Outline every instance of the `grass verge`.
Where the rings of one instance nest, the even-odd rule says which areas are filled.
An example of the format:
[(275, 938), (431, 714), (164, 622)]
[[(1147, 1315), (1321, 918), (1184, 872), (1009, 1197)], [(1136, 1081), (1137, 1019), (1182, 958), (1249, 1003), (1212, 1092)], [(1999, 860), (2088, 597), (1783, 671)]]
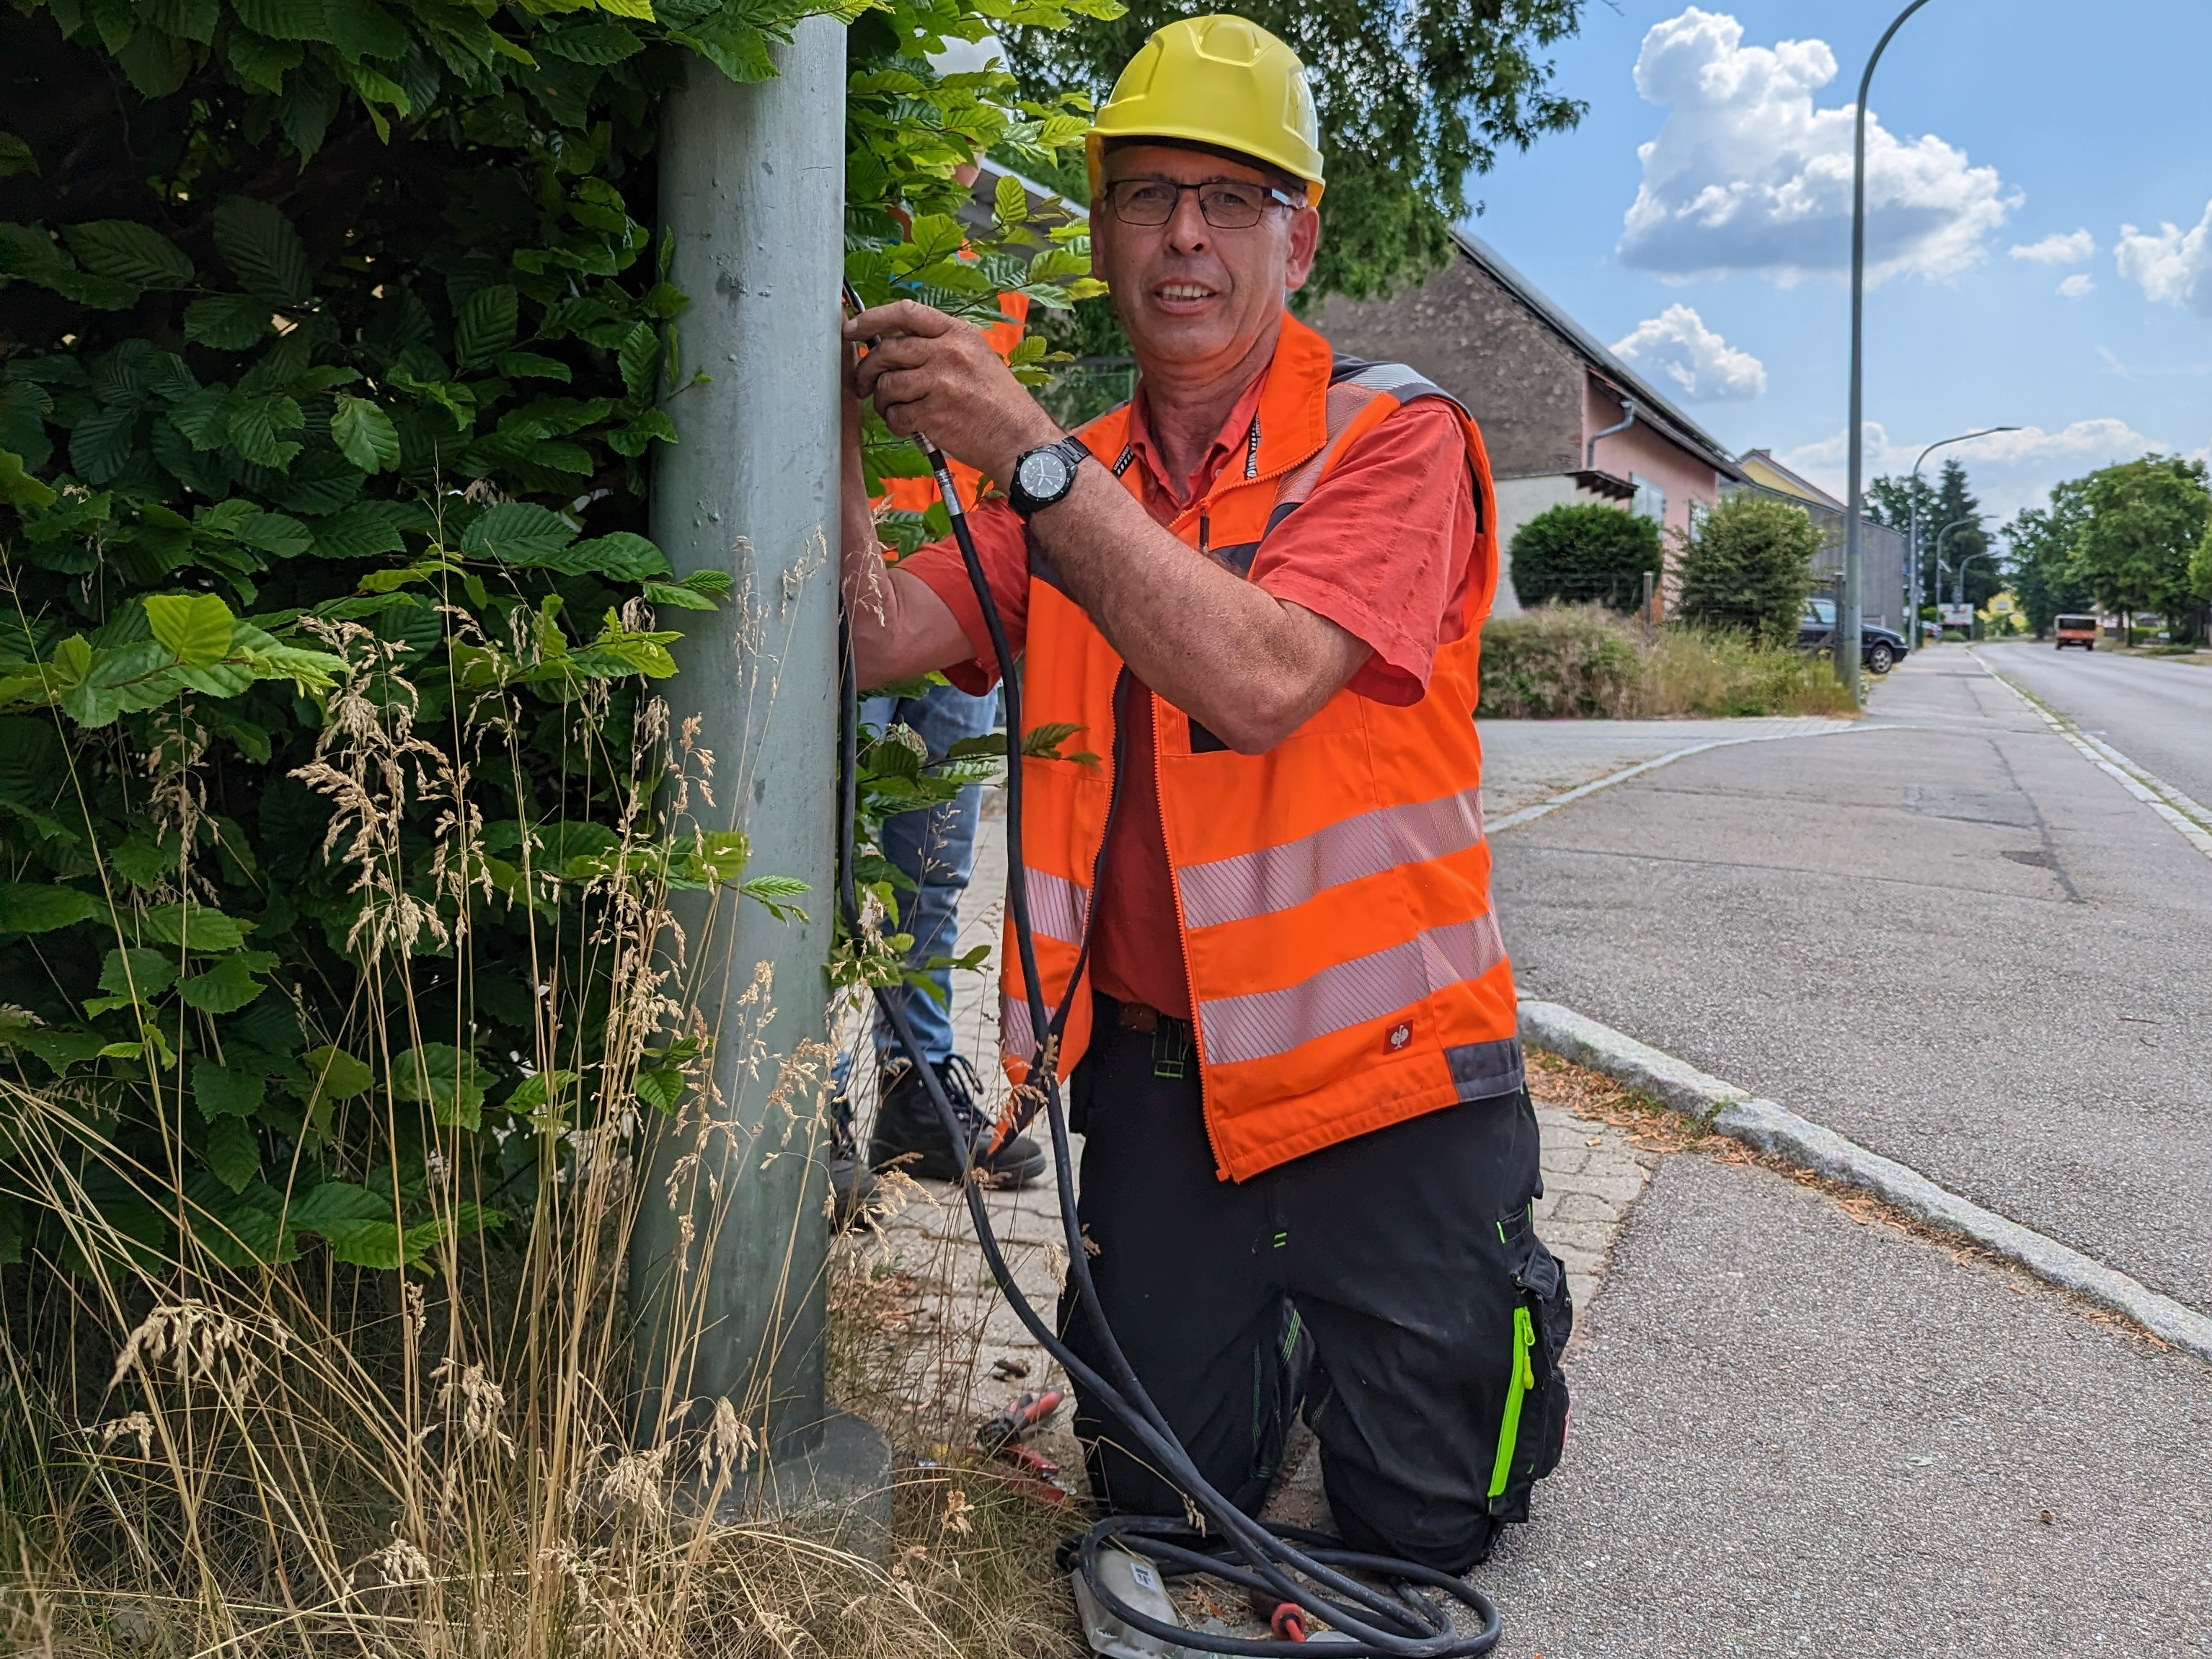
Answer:
[(1599, 605), (1547, 605), (1487, 624), (1483, 634), (1480, 716), (1486, 718), (1653, 718), (1671, 716), (1850, 715), (1857, 712), (1847, 691), (1836, 681), (1826, 659), (1790, 647), (1762, 647), (1744, 635), (1662, 623), (1647, 641), (1640, 626)]

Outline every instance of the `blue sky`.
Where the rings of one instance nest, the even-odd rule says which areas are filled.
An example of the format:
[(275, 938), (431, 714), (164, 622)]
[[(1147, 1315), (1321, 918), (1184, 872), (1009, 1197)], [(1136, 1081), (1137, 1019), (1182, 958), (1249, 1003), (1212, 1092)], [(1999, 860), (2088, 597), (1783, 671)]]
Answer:
[[(1923, 443), (1978, 427), (2009, 423), (2031, 429), (1956, 447), (1986, 505), (2002, 514), (2039, 501), (2051, 483), (2152, 448), (2212, 453), (2212, 167), (2203, 125), (2212, 8), (2198, 0), (1932, 0), (1889, 46), (1869, 102), (1880, 130), (1870, 149), (1870, 245), (1884, 270), (1867, 298), (1869, 472), (1904, 470)], [(1722, 0), (1702, 9), (1644, 0), (1590, 0), (1579, 37), (1556, 50), (1559, 88), (1590, 106), (1579, 129), (1511, 153), (1468, 186), (1484, 210), (1468, 226), (1607, 343), (1630, 340), (1640, 367), (1731, 449), (1765, 447), (1840, 494), (1845, 428), (1850, 107), (1866, 53), (1896, 9), (1890, 0)]]

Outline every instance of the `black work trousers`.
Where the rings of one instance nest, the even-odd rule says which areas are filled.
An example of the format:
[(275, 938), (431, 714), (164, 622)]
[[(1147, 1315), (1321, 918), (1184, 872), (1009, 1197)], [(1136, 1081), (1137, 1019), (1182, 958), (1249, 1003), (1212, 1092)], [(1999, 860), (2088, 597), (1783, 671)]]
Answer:
[[(1277, 1474), (1294, 1409), (1303, 1411), (1319, 1443), (1327, 1498), (1346, 1543), (1457, 1572), (1486, 1556), (1500, 1524), (1525, 1518), (1528, 1484), (1556, 1463), (1565, 1421), (1565, 1384), (1556, 1366), (1571, 1318), (1563, 1271), (1534, 1236), (1529, 1206), (1540, 1193), (1539, 1131), (1525, 1091), (1446, 1108), (1307, 1155), (1240, 1183), (1219, 1182), (1202, 1117), (1198, 1067), (1180, 1021), (1148, 1034), (1118, 1024), (1119, 1006), (1101, 997), (1091, 1044), (1071, 1081), (1072, 1116), (1084, 1133), (1079, 1205), (1103, 1312), (1138, 1376), (1208, 1481), (1249, 1513), (1263, 1504)], [(1118, 1512), (1181, 1515), (1183, 1498), (1121, 1428), (1079, 1391), (1077, 1421), (1094, 1494)], [(1060, 1322), (1075, 1352), (1111, 1379), (1094, 1319), (1077, 1306), (1071, 1278)]]

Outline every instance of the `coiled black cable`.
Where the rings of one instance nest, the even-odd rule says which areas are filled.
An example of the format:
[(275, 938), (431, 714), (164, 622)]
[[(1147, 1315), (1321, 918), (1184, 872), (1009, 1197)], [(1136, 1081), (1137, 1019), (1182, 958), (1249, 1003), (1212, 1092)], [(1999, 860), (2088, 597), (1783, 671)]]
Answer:
[[(1076, 1560), (1095, 1599), (1129, 1627), (1189, 1650), (1270, 1659), (1296, 1659), (1301, 1642), (1242, 1638), (1167, 1624), (1121, 1601), (1097, 1571), (1099, 1549), (1113, 1545), (1147, 1556), (1169, 1577), (1203, 1572), (1280, 1603), (1292, 1603), (1352, 1639), (1330, 1648), (1353, 1659), (1472, 1659), (1492, 1650), (1501, 1634), (1498, 1613), (1486, 1595), (1449, 1574), (1420, 1565), (1336, 1547), (1322, 1534), (1268, 1524), (1246, 1515), (1206, 1480), (1144, 1389), (1107, 1323), (1091, 1279), (1076, 1204), (1074, 1171), (1053, 1049), (1081, 981), (1090, 927), (1066, 995), (1048, 1018), (1031, 931), (1022, 848), (1023, 731), (1020, 684), (1003, 625), (943, 453), (921, 436), (989, 635), (1005, 694), (1006, 715), (1008, 907), (1036, 1048), (1030, 1059), (1030, 1086), (1042, 1086), (1076, 1304), (1091, 1320), (1113, 1377), (1103, 1376), (1070, 1350), (1027, 1300), (1006, 1262), (971, 1168), (969, 1133), (931, 1066), (916, 1060), (915, 1071), (957, 1154), (962, 1188), (984, 1258), (1009, 1306), (1046, 1352), (1066, 1370), (1091, 1406), (1121, 1419), (1138, 1445), (1224, 1537), (1215, 1542), (1179, 1518), (1110, 1515), (1082, 1538)], [(858, 793), (858, 684), (848, 629), (841, 609), (842, 684), (839, 900), (848, 931), (857, 939), (861, 927), (853, 865)], [(922, 1052), (903, 1010), (885, 988), (876, 988), (876, 1002), (907, 1054)], [(1473, 1612), (1480, 1628), (1463, 1635), (1431, 1589)], [(1381, 1589), (1349, 1575), (1366, 1572), (1390, 1586)]]

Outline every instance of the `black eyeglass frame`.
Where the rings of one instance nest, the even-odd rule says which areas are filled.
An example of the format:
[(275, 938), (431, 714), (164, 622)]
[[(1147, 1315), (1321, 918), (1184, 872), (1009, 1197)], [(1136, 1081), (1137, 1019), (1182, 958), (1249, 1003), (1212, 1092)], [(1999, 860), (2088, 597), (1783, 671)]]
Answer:
[[(1109, 180), (1102, 189), (1115, 220), (1135, 228), (1158, 228), (1172, 222), (1179, 210), (1182, 191), (1198, 192), (1200, 214), (1208, 226), (1214, 228), (1237, 229), (1255, 228), (1261, 221), (1258, 216), (1243, 223), (1221, 224), (1207, 213), (1204, 191), (1225, 185), (1259, 190), (1267, 199), (1261, 204), (1262, 212), (1270, 206), (1279, 206), (1294, 210), (1308, 206), (1308, 201), (1259, 181), (1220, 177), (1194, 183), (1182, 183), (1159, 177), (1139, 177)], [(1155, 185), (1171, 189), (1176, 192), (1175, 202), (1164, 219), (1150, 222), (1129, 219), (1123, 211), (1119, 192), (1124, 185)]]

